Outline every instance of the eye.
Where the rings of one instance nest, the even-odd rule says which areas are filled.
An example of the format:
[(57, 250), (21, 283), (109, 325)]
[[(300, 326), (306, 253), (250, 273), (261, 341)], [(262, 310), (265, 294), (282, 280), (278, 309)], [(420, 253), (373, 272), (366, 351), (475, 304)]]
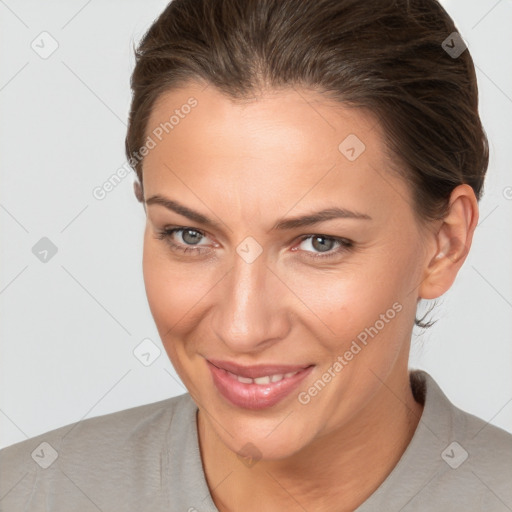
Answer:
[[(306, 235), (301, 238), (301, 245), (309, 246), (321, 252), (318, 254), (308, 254), (308, 257), (315, 259), (324, 259), (336, 257), (345, 252), (353, 248), (353, 242), (347, 239), (336, 237), (330, 237), (320, 234), (315, 234), (311, 235)], [(335, 245), (338, 249), (331, 250)], [(303, 248), (306, 253), (311, 252)]]
[[(157, 232), (156, 238), (165, 241), (173, 251), (198, 255), (203, 254), (211, 250), (211, 247), (197, 244), (207, 236), (203, 231), (189, 227), (167, 227)], [(353, 242), (347, 239), (336, 237), (331, 237), (321, 234), (303, 235), (299, 245), (307, 246), (301, 248), (301, 252), (306, 253), (306, 257), (318, 260), (339, 257), (341, 253), (347, 252), (353, 248)], [(306, 247), (309, 245), (315, 251), (319, 251), (316, 255)], [(181, 241), (176, 242), (175, 235), (180, 237)], [(297, 248), (293, 248), (292, 251), (297, 251)], [(338, 247), (333, 250), (333, 247)]]
[[(199, 255), (210, 250), (211, 249), (201, 246), (196, 246), (202, 238), (206, 236), (205, 233), (194, 228), (184, 227), (167, 227), (158, 231), (156, 237), (157, 239), (164, 240), (171, 248), (173, 250), (184, 253), (193, 253)], [(182, 243), (176, 243), (173, 239), (175, 234), (180, 233), (179, 235), (182, 240)]]

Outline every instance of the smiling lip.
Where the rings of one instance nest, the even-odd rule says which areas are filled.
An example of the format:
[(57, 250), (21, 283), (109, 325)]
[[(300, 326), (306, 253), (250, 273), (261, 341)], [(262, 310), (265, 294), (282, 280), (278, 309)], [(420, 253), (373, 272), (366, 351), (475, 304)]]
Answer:
[(314, 365), (267, 365), (241, 366), (230, 362), (214, 360), (207, 360), (208, 367), (212, 375), (213, 381), (217, 389), (223, 397), (236, 406), (248, 409), (261, 409), (273, 406), (290, 394), (311, 371)]

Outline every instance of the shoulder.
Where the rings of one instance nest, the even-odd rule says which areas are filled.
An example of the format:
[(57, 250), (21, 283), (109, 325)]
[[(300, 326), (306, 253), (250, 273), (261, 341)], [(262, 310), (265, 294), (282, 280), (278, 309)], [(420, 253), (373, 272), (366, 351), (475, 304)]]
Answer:
[(12, 509), (25, 508), (32, 511), (29, 504), (50, 494), (58, 496), (64, 504), (67, 489), (69, 494), (67, 503), (76, 503), (81, 494), (84, 500), (88, 492), (83, 489), (94, 489), (99, 501), (108, 502), (108, 493), (117, 485), (126, 492), (126, 496), (130, 495), (130, 486), (136, 489), (137, 485), (147, 486), (147, 482), (158, 482), (162, 457), (173, 431), (181, 432), (185, 427), (179, 425), (189, 420), (196, 406), (187, 392), (182, 395), (157, 402), (79, 421), (4, 448), (0, 452), (0, 466), (2, 470), (0, 481), (0, 496), (3, 504), (12, 502)]
[(410, 375), (411, 388), (416, 400), (425, 406), (412, 439), (398, 463), (377, 490), (358, 508), (356, 512), (372, 512), (376, 510), (401, 510), (411, 512), (420, 512), (446, 510), (453, 512), (500, 512), (512, 509), (512, 434), (458, 407), (451, 402), (431, 375), (423, 370), (411, 370)]
[(422, 441), (428, 446), (434, 447), (438, 463), (431, 466), (435, 469), (435, 475), (429, 487), (437, 496), (443, 506), (457, 497), (458, 503), (452, 510), (458, 510), (465, 506), (475, 510), (506, 510), (506, 507), (512, 507), (512, 434), (458, 407), (451, 402), (431, 376), (424, 371), (416, 372), (416, 377), (426, 382), (426, 408), (420, 422), (423, 432)]
[(474, 459), (484, 463), (491, 462), (498, 472), (505, 465), (510, 466), (510, 459), (512, 452), (512, 434), (501, 428), (487, 421), (458, 407), (448, 398), (434, 379), (426, 372), (422, 370), (411, 371), (411, 381), (413, 388), (416, 387), (416, 392), (426, 393), (427, 404), (420, 422), (443, 439), (451, 439), (460, 444), (464, 443), (471, 451), (468, 455), (468, 461), (471, 454)]
[(438, 482), (439, 488), (446, 491), (446, 495), (459, 496), (460, 501), (464, 502), (466, 507), (488, 512), (512, 509), (512, 434), (486, 421), (453, 405), (452, 419), (453, 425), (447, 445), (441, 452), (441, 457), (445, 465), (445, 479)]
[(457, 407), (453, 405), (454, 432), (458, 432), (460, 436), (471, 450), (472, 454), (474, 458), (482, 463), (491, 464), (499, 471), (506, 468), (510, 470), (512, 463), (512, 434), (497, 426)]
[(47, 432), (4, 448), (0, 450), (0, 460), (3, 464), (10, 463), (16, 464), (22, 462), (26, 453), (38, 447), (40, 443), (53, 443), (56, 447), (65, 447), (69, 449), (92, 448), (96, 446), (121, 444), (141, 438), (150, 431), (154, 435), (158, 430), (168, 426), (176, 412), (189, 400), (189, 394), (179, 396), (144, 405), (78, 421)]
[(450, 468), (452, 473), (459, 468), (463, 468), (469, 481), (473, 482), (474, 488), (480, 490), (479, 495), (480, 499), (486, 499), (493, 503), (500, 500), (512, 508), (512, 434), (472, 414), (452, 405), (453, 409), (452, 415), (453, 427), (451, 434), (451, 442), (442, 453), (442, 457)]

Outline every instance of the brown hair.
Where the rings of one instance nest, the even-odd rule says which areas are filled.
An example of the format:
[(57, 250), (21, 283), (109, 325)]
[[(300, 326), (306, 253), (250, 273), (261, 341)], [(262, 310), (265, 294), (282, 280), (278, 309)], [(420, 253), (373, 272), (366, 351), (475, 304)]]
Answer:
[[(136, 64), (131, 78), (132, 100), (125, 146), (128, 159), (136, 173), (142, 190), (142, 158), (132, 158), (145, 143), (147, 124), (153, 105), (162, 93), (194, 81), (203, 81), (214, 86), (233, 100), (251, 98), (266, 89), (299, 86), (319, 91), (346, 105), (370, 110), (378, 119), (383, 129), (395, 169), (411, 186), (414, 200), (413, 209), (420, 223), (446, 216), (451, 191), (460, 184), (469, 183), (479, 201), (488, 164), (488, 142), (478, 114), (478, 94), (475, 70), (469, 51), (464, 47), (453, 21), (437, 0), (178, 0), (173, 0), (150, 27), (135, 50)], [(434, 323), (415, 320), (416, 326), (429, 327)], [(460, 55), (448, 52), (451, 47), (459, 50)]]

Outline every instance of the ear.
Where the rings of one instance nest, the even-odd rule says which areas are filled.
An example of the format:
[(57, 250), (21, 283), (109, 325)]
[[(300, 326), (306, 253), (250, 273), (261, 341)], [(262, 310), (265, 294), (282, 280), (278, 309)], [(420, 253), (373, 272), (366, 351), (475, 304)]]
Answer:
[(434, 235), (432, 250), (428, 253), (422, 281), (418, 289), (419, 299), (435, 299), (445, 293), (452, 285), (458, 272), (465, 260), (471, 246), (473, 236), (478, 220), (479, 214), (478, 203), (473, 190), (469, 185), (464, 184), (456, 187), (451, 193), (449, 211), (441, 223), (439, 230)]
[(133, 182), (134, 189), (134, 193), (136, 197), (139, 202), (143, 202), (143, 195), (142, 188), (138, 180), (137, 180)]

